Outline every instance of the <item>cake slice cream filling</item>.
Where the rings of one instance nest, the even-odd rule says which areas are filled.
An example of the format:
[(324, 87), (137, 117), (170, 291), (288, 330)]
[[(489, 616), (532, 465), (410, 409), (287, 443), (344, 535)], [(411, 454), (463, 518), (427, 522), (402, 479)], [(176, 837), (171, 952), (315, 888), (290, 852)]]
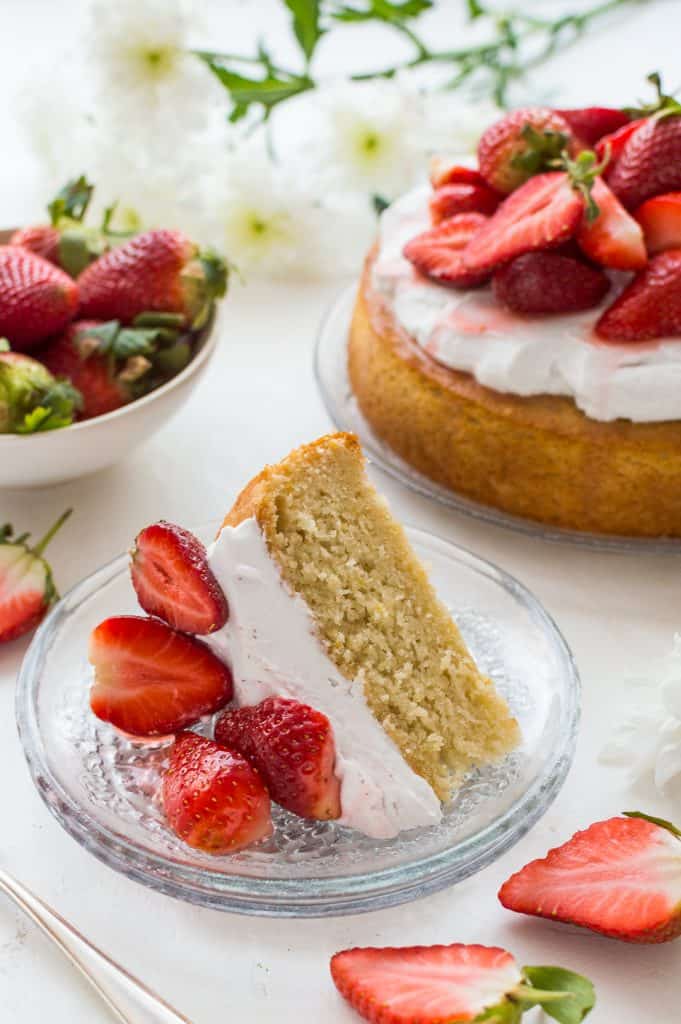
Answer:
[(313, 617), (305, 601), (286, 587), (255, 518), (246, 519), (235, 528), (225, 527), (209, 550), (210, 564), (227, 597), (230, 610), (229, 622), (206, 641), (232, 667), (236, 702), (241, 705), (253, 705), (270, 696), (285, 697), (309, 704), (327, 716), (333, 728), (336, 751), (335, 772), (341, 784), (342, 823), (375, 838), (390, 838), (404, 830), (437, 824), (442, 818), (442, 805), (429, 784), (411, 769), (392, 740), (375, 719), (364, 699), (362, 680), (345, 678), (327, 655), (317, 637)]

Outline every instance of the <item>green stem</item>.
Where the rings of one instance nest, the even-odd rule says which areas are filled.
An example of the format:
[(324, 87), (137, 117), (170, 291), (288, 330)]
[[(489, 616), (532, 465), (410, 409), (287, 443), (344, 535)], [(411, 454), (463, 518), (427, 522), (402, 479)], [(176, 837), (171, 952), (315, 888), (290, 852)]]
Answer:
[(74, 509), (70, 508), (64, 512), (50, 528), (38, 544), (33, 549), (33, 554), (40, 557), (57, 532), (72, 513)]
[(566, 998), (574, 998), (573, 993), (569, 991), (556, 991), (544, 990), (524, 985), (519, 985), (508, 994), (510, 999), (530, 1005), (534, 1005), (560, 1001)]

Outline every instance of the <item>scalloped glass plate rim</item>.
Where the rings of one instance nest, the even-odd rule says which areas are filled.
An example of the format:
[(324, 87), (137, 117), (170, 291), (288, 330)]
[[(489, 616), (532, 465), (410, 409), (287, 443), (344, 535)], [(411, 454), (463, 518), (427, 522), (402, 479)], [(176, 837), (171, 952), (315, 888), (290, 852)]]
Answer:
[[(351, 914), (392, 906), (435, 892), (480, 870), (520, 840), (546, 811), (563, 786), (573, 759), (580, 714), (580, 680), (573, 656), (556, 623), (534, 595), (512, 575), (462, 546), (405, 523), (410, 539), (437, 545), (517, 598), (543, 627), (560, 658), (567, 681), (563, 711), (567, 726), (562, 734), (562, 745), (543, 766), (540, 775), (520, 794), (500, 817), (448, 848), (411, 862), (363, 874), (337, 874), (330, 878), (300, 879), (264, 879), (204, 870), (179, 863), (143, 849), (120, 833), (99, 823), (69, 795), (49, 767), (42, 745), (35, 703), (35, 681), (40, 678), (39, 667), (71, 604), (88, 599), (95, 583), (103, 587), (127, 568), (127, 553), (116, 557), (73, 586), (49, 613), (32, 640), (18, 673), (15, 705), (17, 726), (32, 779), (42, 799), (62, 827), (93, 855), (113, 869), (165, 894), (217, 910), (262, 916), (305, 917)], [(520, 823), (512, 823), (519, 810), (524, 814)]]
[[(545, 541), (578, 545), (606, 552), (652, 554), (681, 554), (681, 539), (636, 537), (590, 533), (545, 525), (537, 521), (512, 515), (469, 499), (432, 481), (412, 467), (377, 437), (356, 404), (349, 381), (345, 356), (348, 331), (358, 285), (354, 283), (343, 287), (325, 312), (319, 326), (314, 353), (314, 372), (323, 403), (330, 418), (337, 429), (357, 434), (371, 462), (384, 472), (411, 490), (477, 520)], [(327, 373), (327, 360), (333, 360), (333, 373)]]

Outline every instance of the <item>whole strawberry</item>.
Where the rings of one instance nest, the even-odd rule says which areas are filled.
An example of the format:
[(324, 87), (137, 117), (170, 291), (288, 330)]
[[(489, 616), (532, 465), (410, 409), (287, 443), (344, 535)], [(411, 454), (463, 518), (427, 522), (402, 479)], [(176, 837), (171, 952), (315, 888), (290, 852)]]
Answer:
[(82, 396), (80, 419), (88, 419), (114, 411), (135, 399), (143, 396), (184, 367), (191, 356), (190, 342), (175, 331), (166, 328), (122, 327), (119, 321), (79, 320), (72, 322), (63, 333), (52, 340), (40, 353), (41, 360), (54, 375), (68, 379)]
[(502, 193), (508, 194), (524, 183), (533, 175), (545, 170), (566, 150), (574, 152), (576, 144), (567, 121), (561, 114), (548, 108), (536, 107), (516, 109), (494, 123), (483, 134), (478, 145), (478, 160), (480, 172), (491, 187)]
[(579, 926), (622, 941), (648, 944), (668, 941), (681, 935), (681, 832), (668, 822), (635, 811), (626, 815), (595, 823), (540, 859), (528, 864), (504, 883), (499, 892), (500, 902), (510, 910)]
[(75, 315), (78, 304), (78, 286), (68, 275), (43, 258), (15, 245), (0, 246), (0, 337), (5, 336), (13, 348), (19, 351), (27, 351), (34, 348), (49, 336), (62, 330)]
[(596, 325), (595, 332), (603, 340), (618, 342), (631, 342), (652, 340), (657, 338), (681, 336), (681, 249), (671, 249), (652, 256), (645, 269), (639, 272), (614, 302), (603, 313)]
[(67, 382), (57, 380), (42, 363), (24, 354), (11, 352), (4, 340), (0, 338), (0, 434), (7, 433), (26, 434), (60, 428), (71, 424), (83, 402), (80, 394)]
[(240, 754), (227, 750), (211, 740), (192, 733), (180, 733), (170, 753), (170, 763), (162, 782), (162, 805), (169, 824), (175, 833), (188, 845), (214, 855), (231, 853), (271, 835), (272, 827), (269, 795), (259, 774)]
[(283, 807), (302, 817), (324, 820), (339, 818), (341, 811), (339, 782), (334, 773), (335, 748), (331, 726), (326, 716), (305, 704), (282, 698), (268, 698), (257, 705), (226, 710), (216, 724), (215, 737), (218, 742), (241, 753), (255, 765), (265, 781), (273, 799)]
[(552, 1017), (566, 1024), (580, 1024), (595, 1005), (595, 990), (588, 979), (563, 968), (543, 966), (520, 968), (511, 954), (502, 948), (454, 943), (449, 945), (348, 949), (334, 955), (330, 964), (331, 975), (340, 993), (360, 1015), (373, 1024), (458, 1024), (462, 1022), (486, 1021), (490, 1024), (519, 1024), (524, 1011), (539, 1005)]
[(160, 229), (142, 233), (103, 255), (86, 269), (79, 278), (80, 307), (79, 317), (104, 320), (116, 319), (127, 325), (145, 312), (159, 312), (179, 314), (185, 327), (198, 327), (206, 320), (212, 301), (225, 294), (227, 281), (227, 266), (215, 253), (203, 251), (182, 232)]
[(28, 543), (29, 535), (25, 533), (14, 539), (11, 525), (0, 526), (0, 643), (8, 642), (34, 629), (41, 621), (50, 607), (58, 598), (50, 567), (43, 557), (46, 547), (71, 513), (70, 509), (63, 513), (38, 544), (31, 548)]
[(493, 275), (493, 287), (495, 299), (515, 312), (522, 314), (554, 314), (574, 312), (598, 305), (610, 288), (610, 281), (601, 270), (580, 260), (559, 252), (549, 250), (522, 254), (500, 269)]

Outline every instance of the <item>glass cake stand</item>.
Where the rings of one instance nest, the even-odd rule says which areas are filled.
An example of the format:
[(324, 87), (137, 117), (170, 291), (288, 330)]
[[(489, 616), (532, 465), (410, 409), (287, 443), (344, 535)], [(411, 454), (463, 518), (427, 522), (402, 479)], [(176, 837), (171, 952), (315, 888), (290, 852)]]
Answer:
[(315, 352), (315, 375), (328, 414), (338, 429), (357, 434), (371, 462), (412, 490), (466, 515), (504, 528), (549, 541), (569, 543), (614, 552), (663, 553), (681, 554), (681, 540), (670, 538), (645, 538), (598, 534), (552, 527), (533, 520), (511, 515), (469, 499), (431, 480), (412, 467), (375, 434), (363, 415), (353, 394), (348, 375), (347, 362), (347, 341), (357, 288), (354, 284), (343, 290), (327, 312), (320, 326)]
[[(36, 789), (60, 824), (89, 852), (128, 877), (174, 897), (224, 911), (287, 917), (349, 914), (398, 904), (450, 886), (483, 868), (519, 840), (546, 811), (563, 784), (573, 756), (579, 713), (579, 680), (571, 654), (553, 621), (532, 594), (511, 576), (464, 549), (417, 529), (407, 531), (418, 556), (427, 564), (439, 596), (451, 610), (477, 662), (506, 697), (523, 731), (521, 746), (500, 764), (472, 773), (446, 807), (441, 825), (405, 832), (391, 840), (375, 840), (332, 822), (308, 822), (276, 808), (274, 837), (231, 856), (213, 857), (186, 846), (167, 828), (158, 801), (159, 780), (168, 755), (168, 742), (134, 743), (91, 715), (87, 701), (92, 671), (87, 659), (88, 638), (93, 626), (109, 615), (139, 612), (128, 574), (128, 555), (122, 555), (75, 586), (51, 611), (30, 645), (18, 678), (16, 710), (20, 736)], [(215, 535), (214, 525), (198, 532), (207, 539)]]

